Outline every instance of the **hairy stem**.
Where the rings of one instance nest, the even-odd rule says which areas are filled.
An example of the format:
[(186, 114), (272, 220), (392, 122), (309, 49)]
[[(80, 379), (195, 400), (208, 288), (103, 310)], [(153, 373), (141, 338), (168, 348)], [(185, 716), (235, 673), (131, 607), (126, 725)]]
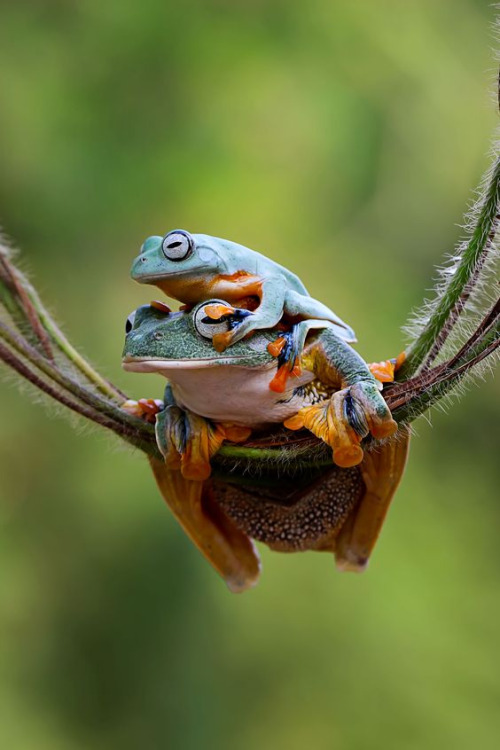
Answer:
[(24, 328), (26, 323), (36, 339), (40, 343), (48, 358), (53, 359), (51, 343), (55, 345), (58, 349), (76, 369), (80, 371), (93, 386), (104, 395), (121, 402), (125, 397), (121, 391), (98, 373), (85, 358), (84, 359), (68, 340), (42, 303), (36, 291), (25, 276), (11, 261), (8, 248), (0, 245), (0, 279), (2, 290), (2, 301), (6, 309), (18, 326)]
[(398, 373), (398, 380), (405, 380), (413, 376), (427, 359), (426, 366), (430, 365), (437, 355), (463, 310), (477, 281), (487, 255), (493, 244), (497, 226), (500, 204), (500, 159), (497, 157), (493, 165), (486, 190), (480, 204), (478, 219), (469, 241), (463, 245), (458, 264), (441, 295), (437, 300), (426, 324), (423, 329), (407, 351), (407, 359)]

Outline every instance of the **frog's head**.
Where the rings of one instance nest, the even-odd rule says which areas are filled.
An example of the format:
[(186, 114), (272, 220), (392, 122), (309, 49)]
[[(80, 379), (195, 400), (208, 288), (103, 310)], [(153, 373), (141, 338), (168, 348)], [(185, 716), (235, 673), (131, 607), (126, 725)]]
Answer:
[(178, 229), (170, 232), (163, 237), (159, 236), (152, 236), (146, 239), (141, 248), (140, 253), (134, 261), (132, 266), (131, 273), (132, 278), (141, 283), (156, 283), (158, 279), (174, 276), (194, 277), (204, 275), (211, 272), (220, 273), (224, 271), (225, 262), (220, 253), (221, 246), (234, 244), (208, 235), (196, 234), (191, 234), (184, 230)]
[(228, 331), (233, 323), (229, 314), (214, 321), (207, 313), (206, 308), (212, 305), (227, 305), (222, 300), (210, 300), (198, 305), (189, 312), (170, 312), (147, 305), (140, 307), (128, 317), (126, 325), (126, 336), (122, 362), (125, 370), (139, 372), (160, 372), (172, 370), (199, 369), (228, 365), (243, 367), (265, 367), (275, 361), (267, 349), (268, 344), (276, 338), (276, 332), (258, 332), (249, 339), (235, 343), (227, 352), (219, 353), (213, 347), (212, 341), (214, 334)]

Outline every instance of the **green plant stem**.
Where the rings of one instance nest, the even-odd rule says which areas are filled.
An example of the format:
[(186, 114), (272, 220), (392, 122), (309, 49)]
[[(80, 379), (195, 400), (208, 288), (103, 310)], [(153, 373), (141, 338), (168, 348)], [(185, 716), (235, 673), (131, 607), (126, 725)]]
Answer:
[(27, 292), (30, 299), (39, 316), (41, 322), (45, 329), (50, 335), (52, 341), (56, 344), (59, 349), (90, 382), (102, 393), (112, 399), (120, 401), (124, 398), (124, 394), (117, 388), (99, 374), (90, 364), (87, 360), (83, 358), (71, 344), (44, 307), (38, 295), (31, 285), (27, 283)]
[(97, 394), (91, 392), (80, 383), (61, 371), (53, 364), (45, 358), (32, 346), (20, 336), (11, 330), (7, 325), (0, 321), (0, 337), (4, 340), (14, 349), (48, 377), (68, 391), (74, 396), (95, 409), (113, 418), (117, 418), (121, 422), (129, 422), (133, 426), (141, 421), (129, 415), (118, 407), (115, 403), (108, 400)]
[(479, 213), (478, 219), (469, 241), (465, 245), (458, 265), (437, 302), (424, 328), (408, 349), (406, 360), (398, 372), (398, 380), (406, 380), (415, 374), (431, 352), (437, 353), (444, 342), (462, 311), (470, 293), (475, 274), (483, 265), (487, 254), (492, 245), (497, 226), (500, 201), (500, 160), (498, 157), (494, 163)]
[(20, 317), (35, 333), (49, 357), (52, 358), (50, 348), (46, 334), (48, 334), (51, 340), (63, 354), (87, 379), (96, 389), (106, 396), (121, 403), (126, 397), (118, 388), (101, 376), (79, 352), (73, 347), (49, 313), (41, 301), (36, 291), (29, 281), (11, 261), (8, 249), (0, 246), (0, 268), (3, 285), (3, 304), (19, 326)]

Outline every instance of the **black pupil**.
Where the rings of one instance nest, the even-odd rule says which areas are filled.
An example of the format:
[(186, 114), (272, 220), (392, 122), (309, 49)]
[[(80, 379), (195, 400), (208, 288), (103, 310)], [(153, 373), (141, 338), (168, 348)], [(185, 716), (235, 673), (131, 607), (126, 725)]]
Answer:
[(182, 242), (180, 241), (175, 241), (177, 242), (173, 242), (167, 245), (168, 248), (174, 248), (178, 247), (182, 245)]

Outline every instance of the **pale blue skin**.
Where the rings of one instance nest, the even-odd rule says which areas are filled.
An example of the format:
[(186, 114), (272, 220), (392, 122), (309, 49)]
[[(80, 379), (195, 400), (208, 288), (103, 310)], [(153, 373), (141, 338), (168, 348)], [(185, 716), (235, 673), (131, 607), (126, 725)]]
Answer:
[[(335, 327), (337, 335), (345, 341), (352, 342), (356, 340), (354, 331), (326, 306), (310, 296), (299, 278), (289, 270), (259, 253), (234, 242), (202, 234), (191, 234), (183, 230), (173, 230), (164, 237), (151, 236), (143, 244), (140, 255), (134, 260), (131, 271), (132, 278), (138, 282), (156, 285), (170, 297), (191, 305), (216, 297), (238, 307), (242, 299), (251, 296), (258, 296), (261, 304), (226, 337), (225, 346), (233, 344), (255, 330), (272, 328), (277, 325), (283, 316), (295, 320), (316, 320), (327, 321)], [(183, 257), (175, 257), (175, 253), (182, 253), (183, 242), (187, 250)]]

